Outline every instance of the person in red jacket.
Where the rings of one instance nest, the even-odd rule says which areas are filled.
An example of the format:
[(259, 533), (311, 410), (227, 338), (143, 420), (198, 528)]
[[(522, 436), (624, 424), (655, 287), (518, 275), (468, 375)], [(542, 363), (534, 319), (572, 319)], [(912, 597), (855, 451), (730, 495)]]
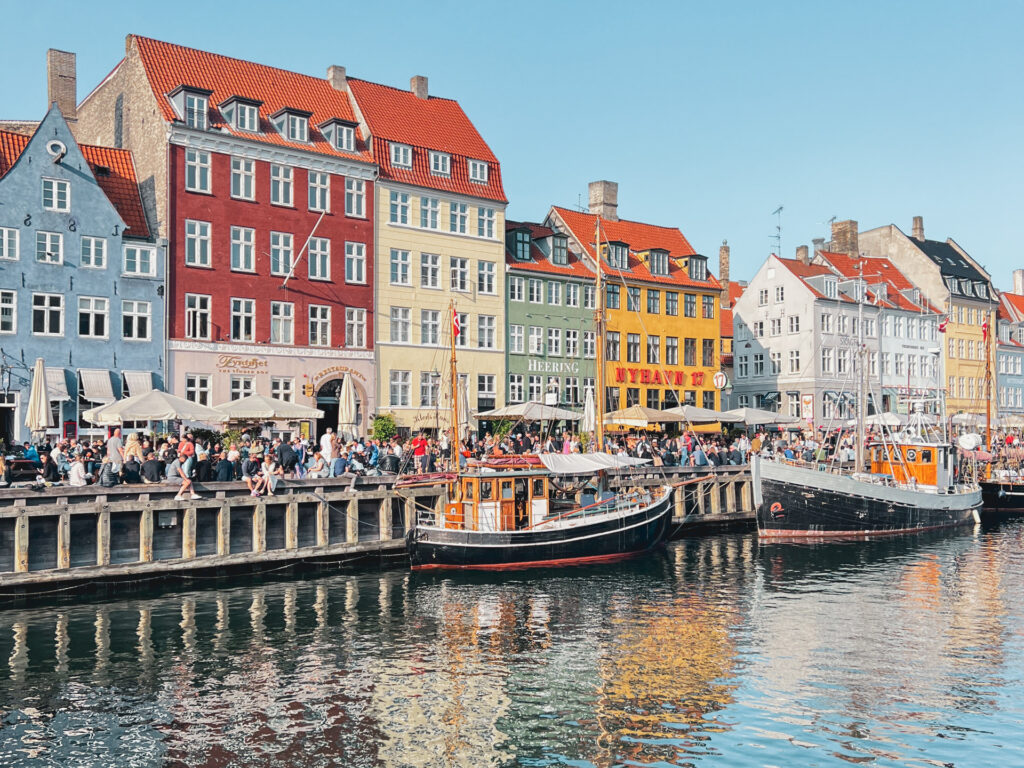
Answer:
[(413, 449), (413, 454), (416, 465), (417, 471), (421, 473), (425, 471), (426, 465), (426, 454), (428, 446), (428, 442), (423, 431), (417, 437), (413, 439), (411, 444)]

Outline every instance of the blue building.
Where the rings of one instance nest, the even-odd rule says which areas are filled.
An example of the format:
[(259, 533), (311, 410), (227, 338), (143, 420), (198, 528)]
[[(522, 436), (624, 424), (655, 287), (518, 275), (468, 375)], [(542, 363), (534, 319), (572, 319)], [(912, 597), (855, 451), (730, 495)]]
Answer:
[(0, 130), (0, 437), (8, 443), (30, 439), (25, 423), (33, 363), (38, 356), (45, 360), (54, 424), (51, 435), (97, 434), (102, 432), (80, 418), (87, 408), (164, 385), (164, 250), (155, 245), (150, 234), (130, 151), (77, 144), (60, 110), (54, 104), (31, 136)]

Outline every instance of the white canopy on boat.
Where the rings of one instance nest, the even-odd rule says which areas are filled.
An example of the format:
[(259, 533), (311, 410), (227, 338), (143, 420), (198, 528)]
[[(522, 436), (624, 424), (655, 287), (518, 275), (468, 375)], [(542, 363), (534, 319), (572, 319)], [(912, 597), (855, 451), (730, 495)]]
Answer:
[(553, 406), (531, 401), (527, 402), (509, 405), (494, 410), (476, 413), (476, 418), (483, 419), (516, 418), (532, 421), (542, 421), (565, 420), (573, 421), (581, 419), (582, 414)]
[(540, 454), (538, 457), (544, 466), (554, 474), (586, 474), (608, 469), (614, 469), (645, 464), (651, 460), (625, 456), (620, 456), (603, 453), (588, 453), (586, 454)]

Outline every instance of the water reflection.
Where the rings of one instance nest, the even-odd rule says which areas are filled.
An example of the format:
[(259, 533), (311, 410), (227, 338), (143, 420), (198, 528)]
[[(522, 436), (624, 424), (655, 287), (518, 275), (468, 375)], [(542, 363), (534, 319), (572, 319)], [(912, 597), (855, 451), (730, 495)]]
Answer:
[(1005, 763), (1016, 748), (1015, 728), (1022, 714), (1022, 610), (1011, 597), (1024, 588), (1024, 539), (1018, 526), (960, 536), (928, 536), (842, 544), (759, 544), (753, 535), (733, 535), (678, 542), (661, 555), (619, 566), (540, 573), (421, 575), (401, 571), (335, 576), (141, 599), (0, 612), (0, 765), (267, 765), (328, 766), (692, 765), (717, 760), (736, 765), (868, 762), (900, 765)]

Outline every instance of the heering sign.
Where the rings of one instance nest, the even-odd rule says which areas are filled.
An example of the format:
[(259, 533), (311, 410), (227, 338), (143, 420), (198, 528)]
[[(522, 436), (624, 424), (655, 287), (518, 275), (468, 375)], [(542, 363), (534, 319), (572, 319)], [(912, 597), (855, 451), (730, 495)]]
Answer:
[(657, 384), (683, 386), (703, 386), (705, 373), (700, 371), (689, 372), (689, 382), (687, 382), (687, 371), (663, 371), (659, 369), (615, 367), (615, 383), (624, 383)]
[(244, 357), (240, 355), (222, 354), (218, 356), (216, 367), (218, 371), (229, 372), (242, 372), (254, 374), (266, 374), (268, 364), (266, 360), (258, 357)]
[(530, 358), (528, 362), (528, 372), (553, 373), (572, 373), (574, 374), (579, 372), (579, 362), (547, 361)]

